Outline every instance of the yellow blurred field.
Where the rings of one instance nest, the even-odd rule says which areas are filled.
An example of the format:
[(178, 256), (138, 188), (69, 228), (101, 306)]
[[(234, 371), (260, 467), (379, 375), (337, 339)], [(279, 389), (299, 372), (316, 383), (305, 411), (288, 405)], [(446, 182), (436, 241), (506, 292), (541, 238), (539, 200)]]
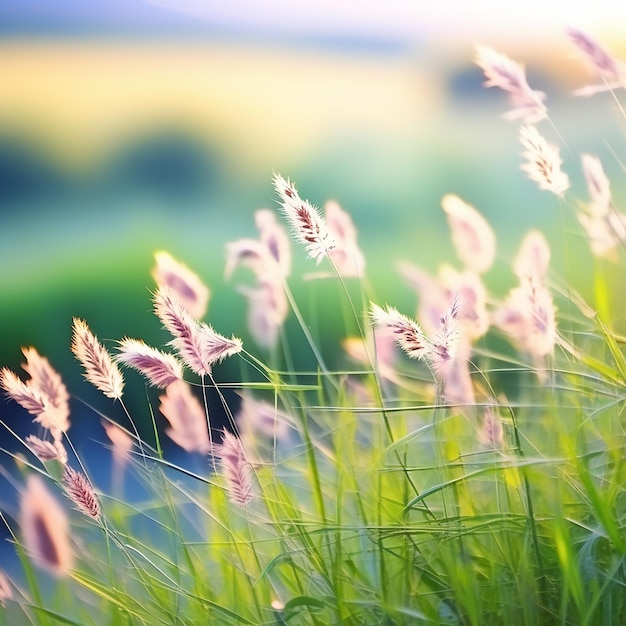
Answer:
[(404, 135), (418, 124), (426, 124), (441, 106), (441, 80), (423, 74), (413, 57), (341, 54), (224, 44), (95, 41), (80, 40), (72, 41), (6, 41), (0, 45), (0, 73), (4, 85), (0, 91), (0, 129), (6, 133), (20, 133), (45, 146), (49, 155), (72, 167), (84, 167), (105, 155), (114, 145), (156, 127), (170, 126), (190, 132), (202, 139), (218, 140), (246, 160), (305, 151), (322, 136), (340, 130), (373, 129), (390, 137)]

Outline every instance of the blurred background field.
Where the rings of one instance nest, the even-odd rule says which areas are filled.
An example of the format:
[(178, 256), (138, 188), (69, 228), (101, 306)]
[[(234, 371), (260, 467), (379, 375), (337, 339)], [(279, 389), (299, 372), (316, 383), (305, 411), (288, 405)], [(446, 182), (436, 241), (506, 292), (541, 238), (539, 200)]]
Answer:
[[(22, 360), (19, 346), (34, 345), (61, 372), (71, 391), (117, 416), (116, 410), (85, 386), (69, 350), (71, 316), (83, 317), (107, 346), (127, 335), (160, 345), (167, 339), (151, 313), (153, 252), (163, 248), (195, 270), (213, 290), (207, 319), (221, 332), (239, 334), (256, 354), (245, 327), (245, 301), (223, 277), (226, 242), (256, 234), (252, 215), (257, 208), (276, 206), (270, 179), (274, 170), (295, 180), (301, 194), (319, 206), (333, 197), (353, 216), (378, 300), (410, 313), (417, 301), (395, 270), (396, 261), (407, 260), (433, 271), (443, 262), (455, 262), (439, 199), (453, 192), (478, 208), (498, 232), (499, 262), (486, 279), (495, 292), (503, 294), (510, 284), (509, 264), (526, 229), (542, 228), (554, 247), (554, 271), (588, 295), (592, 259), (573, 214), (574, 203), (563, 204), (525, 179), (519, 168), (518, 126), (500, 118), (508, 106), (504, 94), (482, 88), (483, 76), (473, 64), (474, 43), (484, 42), (527, 64), (530, 85), (547, 92), (552, 123), (543, 127), (550, 140), (561, 142), (565, 166), (574, 182), (572, 197), (586, 198), (578, 154), (582, 150), (598, 154), (604, 162), (618, 203), (623, 199), (624, 117), (610, 93), (586, 101), (569, 95), (589, 77), (564, 32), (571, 19), (565, 4), (550, 12), (531, 3), (506, 14), (496, 3), (427, 3), (396, 0), (390, 3), (313, 3), (295, 8), (283, 2), (234, 2), (230, 8), (199, 2), (43, 2), (8, 0), (0, 5), (0, 364), (17, 371)], [(330, 351), (342, 333), (327, 305), (338, 291), (326, 283), (303, 283), (299, 277), (313, 267), (297, 249), (291, 286)], [(624, 8), (607, 2), (590, 13), (571, 15), (617, 56), (626, 57), (618, 28)], [(130, 374), (130, 412), (147, 416), (144, 385)], [(0, 404), (3, 420), (31, 433), (30, 421), (15, 405)], [(237, 364), (225, 364), (218, 376), (224, 381), (238, 378)], [(75, 418), (72, 433), (80, 434), (80, 420)]]

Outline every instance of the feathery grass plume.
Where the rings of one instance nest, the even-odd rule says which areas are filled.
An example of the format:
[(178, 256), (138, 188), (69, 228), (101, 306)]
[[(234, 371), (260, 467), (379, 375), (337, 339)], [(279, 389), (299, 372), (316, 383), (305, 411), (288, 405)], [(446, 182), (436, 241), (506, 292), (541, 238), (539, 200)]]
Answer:
[(541, 232), (533, 230), (526, 234), (514, 262), (514, 270), (519, 279), (519, 286), (510, 290), (503, 304), (494, 312), (493, 319), (495, 325), (509, 335), (514, 344), (521, 350), (538, 359), (542, 358), (552, 353), (556, 340), (556, 312), (550, 292), (542, 282), (547, 272), (550, 258), (550, 249), (547, 241)]
[(561, 197), (570, 185), (569, 179), (566, 173), (561, 170), (562, 160), (557, 146), (548, 143), (534, 126), (521, 126), (520, 131), (520, 141), (526, 149), (522, 154), (529, 162), (521, 164), (521, 168), (531, 180), (537, 183), (540, 189), (551, 191)]
[[(455, 297), (448, 311), (440, 317), (438, 330), (431, 339), (427, 338), (417, 323), (388, 305), (386, 311), (372, 303), (371, 314), (374, 325), (384, 328), (393, 334), (396, 344), (402, 348), (410, 358), (423, 358), (429, 363), (439, 380), (443, 382), (443, 399), (448, 402), (458, 402), (473, 401), (473, 390), (467, 366), (459, 357), (458, 350), (460, 343), (460, 331), (458, 319), (458, 299)], [(445, 392), (450, 386), (450, 393)]]
[(335, 247), (328, 253), (339, 274), (344, 277), (363, 277), (365, 269), (365, 258), (357, 243), (357, 232), (350, 215), (335, 201), (330, 200), (325, 203), (324, 208), (325, 218), (328, 230), (335, 243)]
[(31, 377), (28, 381), (24, 382), (13, 372), (7, 368), (1, 368), (0, 373), (0, 385), (4, 390), (6, 394), (35, 417), (34, 421), (39, 423), (50, 431), (55, 439), (60, 438), (62, 433), (69, 429), (69, 394), (59, 375), (50, 365), (47, 359), (40, 356), (34, 348), (23, 348), (22, 351), (28, 361), (21, 366)]
[(601, 163), (597, 157), (587, 154), (582, 154), (582, 160), (583, 170), (590, 199), (584, 206), (584, 211), (579, 211), (577, 216), (587, 235), (592, 253), (596, 256), (606, 258), (610, 260), (617, 260), (615, 249), (619, 243), (626, 242), (626, 215), (616, 211), (613, 205), (610, 185)]
[(400, 313), (393, 307), (388, 304), (385, 310), (372, 302), (370, 312), (373, 324), (378, 327), (381, 327), (387, 330), (392, 334), (397, 345), (411, 358), (428, 358), (431, 352), (431, 348), (430, 343), (424, 334), (421, 328), (416, 322), (405, 315)]
[(599, 84), (586, 86), (575, 91), (573, 95), (590, 96), (600, 92), (614, 90), (623, 87), (626, 79), (626, 74), (623, 62), (618, 61), (603, 48), (591, 37), (586, 33), (581, 30), (574, 28), (568, 28), (568, 34), (570, 39), (583, 54), (589, 65), (599, 75), (603, 82)]
[(12, 589), (8, 578), (2, 570), (0, 570), (0, 606), (4, 607), (6, 606), (5, 601), (9, 599), (12, 599), (13, 595)]
[(506, 298), (503, 305), (494, 312), (493, 319), (494, 324), (506, 333), (518, 348), (536, 358), (542, 358), (552, 353), (556, 342), (556, 311), (551, 294), (547, 288), (533, 279), (522, 280), (519, 286), (511, 289)]
[(417, 318), (427, 336), (432, 336), (440, 331), (441, 317), (449, 311), (456, 296), (460, 304), (457, 314), (463, 337), (472, 341), (484, 335), (488, 330), (490, 322), (486, 307), (487, 293), (480, 277), (472, 271), (459, 272), (450, 265), (444, 264), (440, 266), (438, 279), (432, 276), (424, 270), (408, 262), (401, 262), (397, 266), (400, 273), (405, 279), (408, 285), (417, 291), (419, 302)]
[(549, 290), (542, 283), (547, 272), (550, 259), (550, 248), (543, 234), (534, 230), (526, 233), (512, 267), (519, 278), (519, 286), (510, 290), (502, 306), (494, 312), (493, 321), (495, 325), (509, 335), (514, 344), (521, 350), (538, 359), (542, 358), (552, 353), (556, 340), (556, 310)]
[(626, 216), (622, 213), (613, 210), (603, 218), (597, 218), (581, 212), (577, 215), (578, 220), (585, 230), (592, 253), (598, 257), (605, 258), (616, 262), (617, 256), (614, 251), (619, 243), (626, 243)]
[(348, 337), (343, 340), (341, 344), (343, 349), (350, 358), (369, 367), (371, 363), (370, 359), (375, 358), (378, 371), (381, 377), (392, 381), (396, 378), (395, 363), (396, 353), (394, 347), (394, 335), (391, 331), (383, 327), (379, 327), (373, 337), (368, 332), (367, 341), (367, 345), (362, 337)]
[(285, 412), (281, 411), (273, 404), (253, 398), (249, 393), (243, 393), (240, 408), (235, 418), (241, 440), (253, 442), (257, 437), (282, 442), (286, 442), (289, 436), (292, 425), (292, 420)]
[(39, 475), (30, 475), (27, 480), (26, 489), (21, 493), (19, 521), (24, 547), (27, 552), (37, 566), (47, 570), (56, 575), (61, 576), (67, 575), (73, 566), (74, 558), (69, 539), (69, 529), (66, 513), (50, 492)]
[(211, 373), (211, 368), (204, 358), (204, 353), (199, 330), (199, 322), (190, 316), (171, 290), (159, 287), (154, 296), (154, 307), (155, 313), (163, 325), (175, 338), (170, 343), (178, 352), (184, 363), (193, 371), (202, 376)]
[(101, 422), (107, 436), (112, 444), (113, 461), (116, 466), (122, 468), (130, 461), (130, 453), (134, 446), (134, 441), (131, 436), (116, 424), (103, 419)]
[(248, 299), (248, 328), (256, 344), (260, 347), (270, 349), (276, 347), (280, 334), (280, 329), (284, 323), (289, 311), (288, 301), (282, 285), (272, 280), (260, 282), (255, 287), (239, 286), (236, 290)]
[(291, 256), (288, 236), (282, 226), (277, 222), (274, 214), (269, 209), (263, 209), (255, 212), (255, 222), (260, 233), (260, 239), (243, 238), (227, 244), (227, 260), (225, 268), (225, 277), (230, 278), (237, 265), (244, 265), (250, 267), (259, 281), (273, 281), (281, 284), (283, 279), (289, 275), (291, 264)]
[(314, 258), (319, 265), (321, 260), (335, 245), (334, 241), (328, 230), (327, 225), (320, 215), (318, 209), (307, 201), (301, 199), (295, 187), (290, 181), (275, 173), (273, 182), (275, 189), (281, 200), (282, 204), (281, 208), (292, 229), (293, 234), (297, 241), (304, 245), (309, 258)]
[(443, 384), (442, 395), (443, 401), (449, 404), (454, 404), (468, 406), (473, 406), (475, 402), (474, 386), (469, 368), (469, 360), (471, 352), (471, 345), (468, 339), (461, 335), (453, 357), (436, 364), (434, 368)]
[(448, 194), (441, 200), (442, 208), (446, 214), (451, 231), (452, 240), (459, 257), (468, 269), (478, 274), (482, 274), (492, 266), (496, 254), (495, 236), (491, 227), (482, 215), (473, 207), (454, 194)]
[(113, 399), (120, 399), (123, 392), (124, 382), (121, 372), (106, 349), (101, 345), (84, 320), (74, 317), (73, 322), (72, 351), (85, 370), (84, 377), (106, 396)]
[(546, 276), (548, 271), (551, 255), (549, 244), (542, 232), (535, 230), (531, 230), (525, 236), (513, 263), (513, 269), (515, 274), (521, 281), (525, 279), (535, 279), (541, 282)]
[(483, 83), (487, 87), (497, 87), (508, 93), (511, 102), (514, 108), (506, 113), (503, 117), (513, 120), (521, 118), (526, 124), (535, 124), (547, 117), (547, 110), (543, 102), (546, 96), (543, 92), (531, 89), (526, 78), (524, 66), (489, 47), (478, 45), (476, 49), (475, 62), (483, 71), (487, 80)]
[(276, 263), (276, 269), (281, 277), (285, 278), (289, 276), (291, 269), (291, 249), (288, 235), (283, 227), (276, 219), (274, 212), (268, 209), (261, 209), (255, 212), (255, 222), (260, 234), (260, 239)]
[(278, 280), (278, 271), (279, 267), (267, 246), (262, 241), (249, 238), (243, 238), (226, 244), (227, 257), (224, 274), (226, 279), (230, 278), (238, 265), (250, 267), (256, 276), (262, 279), (273, 276)]
[(47, 398), (37, 389), (25, 383), (10, 369), (3, 367), (0, 371), (0, 385), (7, 395), (30, 413), (35, 416), (34, 421), (39, 422), (47, 428), (52, 425), (56, 430), (58, 422), (57, 418), (57, 412), (50, 404)]
[(227, 244), (227, 257), (225, 276), (229, 278), (237, 265), (248, 265), (254, 274), (257, 282), (253, 287), (241, 286), (237, 290), (248, 299), (248, 327), (257, 345), (267, 349), (273, 348), (277, 343), (280, 330), (289, 312), (289, 306), (283, 282), (290, 272), (290, 254), (289, 241), (286, 233), (270, 210), (260, 210), (255, 213), (255, 220), (260, 232), (260, 240), (243, 239)]
[(440, 327), (437, 333), (431, 340), (433, 350), (429, 359), (436, 365), (454, 359), (457, 355), (457, 350), (460, 339), (460, 330), (459, 317), (460, 301), (457, 293), (453, 298), (450, 307), (440, 318)]
[(504, 434), (502, 420), (492, 407), (488, 405), (485, 410), (478, 434), (478, 440), (480, 444), (488, 448), (492, 448), (499, 449), (503, 447), (504, 441)]
[(44, 413), (48, 407), (46, 399), (38, 389), (35, 389), (25, 383), (9, 368), (3, 367), (0, 371), (0, 383), (6, 394), (14, 400), (30, 413), (37, 416)]
[(213, 364), (220, 361), (241, 351), (242, 347), (241, 340), (233, 336), (229, 339), (214, 331), (212, 327), (196, 320), (189, 315), (173, 293), (168, 289), (159, 288), (154, 297), (154, 306), (156, 314), (164, 326), (175, 338), (169, 343), (177, 350), (180, 357), (187, 366), (200, 376), (209, 375)]
[(201, 323), (199, 327), (201, 342), (204, 354), (205, 362), (211, 365), (218, 363), (227, 357), (232, 356), (240, 352), (243, 347), (242, 342), (239, 338), (232, 336), (228, 338), (218, 333), (209, 325)]
[(487, 291), (480, 277), (472, 271), (459, 272), (450, 265), (444, 264), (439, 269), (439, 277), (441, 285), (445, 288), (449, 295), (456, 294), (462, 304), (459, 308), (458, 317), (462, 330), (462, 335), (472, 342), (485, 335), (489, 329), (490, 321), (487, 309)]
[(62, 464), (66, 464), (67, 460), (67, 452), (63, 444), (61, 439), (56, 439), (52, 442), (44, 440), (32, 435), (28, 435), (25, 439), (27, 445), (31, 452), (37, 456), (42, 461), (58, 460)]
[(581, 157), (584, 174), (590, 198), (590, 202), (586, 206), (587, 211), (592, 217), (599, 218), (603, 218), (610, 212), (612, 202), (610, 184), (599, 158), (589, 154), (583, 154)]
[(400, 262), (396, 267), (409, 286), (417, 292), (419, 303), (417, 314), (417, 318), (426, 333), (430, 335), (436, 333), (439, 327), (440, 319), (450, 304), (450, 294), (440, 281), (421, 268), (409, 262)]
[(54, 420), (47, 425), (43, 423), (52, 433), (55, 438), (59, 437), (61, 432), (66, 432), (69, 428), (69, 393), (59, 374), (51, 366), (47, 358), (40, 355), (35, 348), (21, 348), (27, 362), (22, 364), (22, 368), (30, 375), (29, 385), (40, 390), (42, 394), (52, 406), (55, 411), (49, 411), (49, 415), (54, 415)]
[(158, 287), (168, 288), (173, 291), (187, 312), (195, 319), (201, 319), (206, 313), (210, 296), (210, 292), (198, 276), (185, 265), (176, 260), (168, 252), (158, 250), (155, 254), (156, 267), (152, 270), (152, 276)]
[(234, 435), (228, 431), (224, 431), (222, 441), (218, 448), (217, 453), (220, 459), (220, 465), (221, 471), (226, 483), (226, 489), (230, 500), (234, 503), (242, 507), (247, 505), (254, 498), (253, 487), (253, 479), (252, 468), (247, 458), (241, 441)]
[(81, 512), (95, 520), (99, 520), (101, 515), (100, 502), (91, 484), (83, 473), (78, 472), (66, 464), (62, 479), (66, 495), (67, 495)]
[(161, 403), (159, 409), (171, 426), (164, 432), (178, 445), (188, 452), (197, 452), (204, 454), (211, 452), (211, 442), (207, 427), (207, 421), (204, 409), (192, 392), (189, 384), (180, 379), (166, 387), (166, 393), (158, 397)]
[(116, 357), (116, 361), (133, 368), (140, 372), (147, 378), (150, 385), (160, 388), (164, 388), (175, 381), (183, 378), (182, 364), (172, 355), (147, 345), (143, 341), (124, 337), (119, 343), (119, 353)]

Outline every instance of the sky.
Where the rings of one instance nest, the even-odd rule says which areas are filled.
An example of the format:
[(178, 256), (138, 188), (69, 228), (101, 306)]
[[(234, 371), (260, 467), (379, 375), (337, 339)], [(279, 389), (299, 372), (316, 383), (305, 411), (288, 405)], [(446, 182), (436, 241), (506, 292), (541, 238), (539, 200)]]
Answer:
[(613, 32), (616, 38), (626, 19), (626, 2), (619, 0), (580, 1), (556, 0), (525, 0), (521, 2), (494, 0), (232, 0), (227, 2), (212, 0), (1, 0), (0, 5), (0, 33), (8, 34), (97, 32), (123, 34), (176, 34), (194, 32), (201, 34), (240, 35), (255, 34), (296, 40), (300, 38), (357, 40), (400, 45), (431, 37), (453, 39), (470, 33), (474, 37), (533, 39), (548, 38), (570, 26), (576, 26), (601, 37)]

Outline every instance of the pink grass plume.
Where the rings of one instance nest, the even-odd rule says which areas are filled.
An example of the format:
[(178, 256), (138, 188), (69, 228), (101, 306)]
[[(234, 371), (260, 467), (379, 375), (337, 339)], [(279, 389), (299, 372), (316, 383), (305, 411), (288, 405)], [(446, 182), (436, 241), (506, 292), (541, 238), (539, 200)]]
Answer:
[(372, 321), (375, 326), (384, 328), (392, 334), (397, 345), (411, 358), (427, 358), (431, 352), (431, 347), (429, 342), (418, 323), (407, 316), (399, 312), (393, 307), (389, 305), (384, 309), (372, 302), (370, 312)]
[(13, 372), (7, 368), (0, 369), (0, 386), (4, 389), (5, 393), (29, 412), (35, 416), (34, 420), (50, 431), (54, 439), (59, 439), (62, 433), (69, 429), (69, 394), (60, 376), (50, 365), (47, 359), (43, 357), (33, 348), (21, 348), (27, 362), (21, 365), (31, 378), (25, 383)]
[(58, 576), (65, 576), (71, 571), (74, 561), (74, 557), (69, 538), (69, 527), (66, 513), (57, 500), (50, 492), (41, 477), (34, 475), (29, 475), (26, 486), (21, 496), (19, 521), (24, 547), (27, 553), (36, 565)]
[(220, 459), (221, 472), (226, 484), (226, 490), (231, 501), (239, 506), (244, 507), (254, 498), (252, 469), (240, 439), (226, 430), (221, 443), (218, 448), (217, 453)]
[(484, 46), (477, 46), (475, 60), (477, 64), (483, 71), (487, 80), (483, 84), (487, 87), (497, 87), (508, 93), (513, 109), (506, 113), (505, 118), (513, 120), (522, 119), (525, 124), (536, 124), (547, 117), (547, 110), (543, 102), (546, 96), (543, 92), (531, 89), (526, 78), (524, 66), (491, 48)]
[(526, 150), (522, 154), (528, 161), (520, 166), (530, 179), (537, 183), (540, 189), (551, 191), (558, 196), (562, 196), (570, 185), (569, 179), (566, 173), (561, 170), (562, 160), (557, 147), (547, 142), (534, 126), (521, 126), (520, 131), (520, 141)]
[(482, 274), (492, 266), (496, 254), (495, 236), (491, 227), (482, 215), (473, 207), (454, 194), (449, 194), (444, 196), (441, 203), (443, 209), (446, 214), (451, 231), (452, 240), (460, 259), (468, 269), (478, 274)]
[(294, 185), (288, 180), (276, 173), (274, 177), (274, 187), (281, 200), (281, 210), (291, 227), (292, 233), (298, 242), (303, 244), (308, 253), (308, 257), (316, 260), (318, 264), (327, 253), (334, 248), (335, 243), (326, 225), (317, 208), (307, 201), (301, 199)]
[(594, 39), (584, 31), (574, 28), (569, 28), (567, 34), (572, 42), (582, 54), (590, 68), (598, 75), (601, 80), (599, 84), (588, 85), (574, 91), (574, 95), (583, 96), (591, 96), (597, 93), (614, 90), (624, 87), (626, 80), (626, 73), (624, 63), (616, 59), (611, 55)]
[(130, 454), (134, 446), (134, 439), (128, 433), (115, 423), (102, 419), (101, 423), (109, 440), (111, 441), (112, 447), (113, 460), (116, 468), (124, 468), (130, 460)]
[(211, 450), (211, 443), (207, 427), (207, 421), (204, 409), (197, 398), (193, 394), (188, 383), (182, 380), (178, 380), (167, 387), (165, 393), (159, 397), (161, 403), (159, 409), (169, 423), (166, 433), (174, 442), (188, 452), (198, 452), (202, 454), (208, 454)]
[(240, 339), (233, 337), (227, 338), (219, 334), (210, 326), (191, 317), (173, 293), (168, 289), (159, 288), (154, 297), (154, 304), (155, 312), (165, 328), (175, 337), (170, 343), (177, 351), (180, 357), (189, 368), (200, 376), (210, 374), (213, 364), (241, 351), (242, 343)]
[(13, 599), (13, 594), (11, 585), (8, 578), (2, 570), (0, 570), (0, 606), (6, 607), (6, 600)]
[(41, 461), (47, 461), (56, 460), (65, 465), (67, 461), (67, 452), (63, 444), (61, 439), (56, 439), (52, 442), (45, 440), (43, 440), (33, 435), (30, 435), (25, 438), (25, 442), (32, 453), (36, 455)]
[(196, 273), (190, 270), (187, 266), (173, 258), (170, 254), (164, 251), (159, 251), (155, 253), (156, 266), (152, 271), (153, 278), (158, 286), (171, 289), (175, 294), (187, 312), (196, 319), (201, 319), (206, 313), (210, 296), (210, 292)]
[(74, 504), (79, 511), (95, 520), (99, 520), (101, 513), (100, 503), (93, 487), (87, 478), (84, 474), (75, 470), (66, 464), (63, 475), (62, 480), (66, 494)]
[(137, 370), (146, 377), (150, 385), (160, 388), (164, 388), (175, 381), (183, 378), (182, 364), (172, 355), (147, 345), (143, 341), (124, 337), (119, 343), (119, 352), (116, 357), (116, 361)]

